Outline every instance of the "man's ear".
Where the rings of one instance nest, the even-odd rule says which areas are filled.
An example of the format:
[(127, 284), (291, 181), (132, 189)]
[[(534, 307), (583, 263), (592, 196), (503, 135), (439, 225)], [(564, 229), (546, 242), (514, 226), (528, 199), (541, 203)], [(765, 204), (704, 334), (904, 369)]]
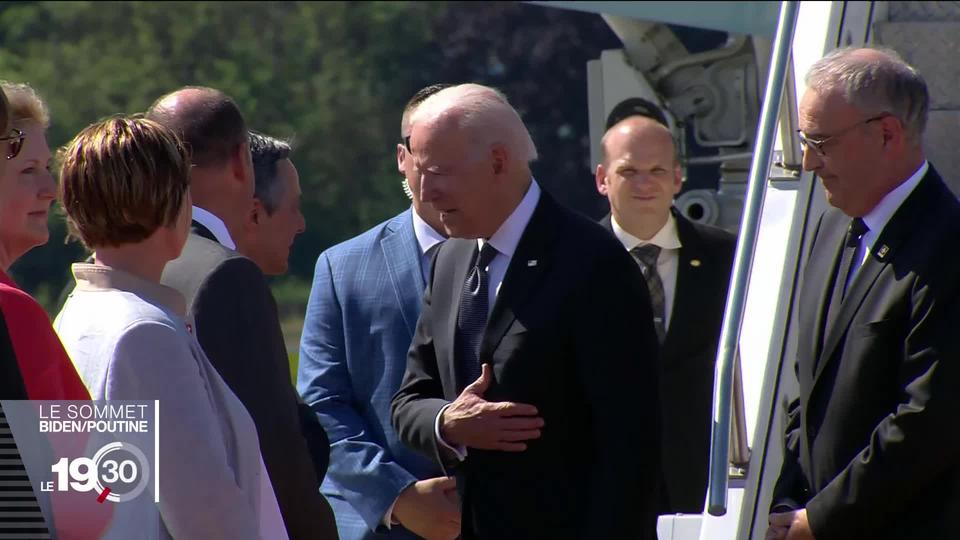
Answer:
[(254, 177), (252, 161), (252, 157), (250, 151), (250, 147), (248, 142), (244, 142), (238, 146), (231, 160), (231, 171), (235, 179), (243, 183), (251, 182), (250, 188), (252, 193), (254, 181)]
[(879, 120), (882, 132), (884, 146), (888, 148), (899, 148), (903, 146), (906, 141), (906, 132), (902, 123), (898, 118), (892, 116), (888, 116)]
[(606, 181), (606, 171), (603, 164), (598, 164), (596, 169), (595, 176), (595, 181), (597, 189), (600, 194), (604, 196), (608, 196), (608, 187)]
[(262, 221), (266, 215), (266, 210), (262, 203), (258, 198), (254, 198), (253, 203), (251, 207), (250, 216), (249, 222), (255, 225), (260, 225)]
[(491, 155), (493, 171), (495, 175), (501, 175), (507, 172), (510, 155), (507, 149), (503, 144), (496, 144), (491, 150)]
[(674, 167), (674, 172), (673, 195), (677, 194), (681, 191), (683, 182), (683, 178), (681, 166), (678, 162)]
[(397, 144), (397, 163), (398, 171), (401, 175), (405, 175), (404, 166), (404, 160), (407, 156), (405, 147), (401, 144)]

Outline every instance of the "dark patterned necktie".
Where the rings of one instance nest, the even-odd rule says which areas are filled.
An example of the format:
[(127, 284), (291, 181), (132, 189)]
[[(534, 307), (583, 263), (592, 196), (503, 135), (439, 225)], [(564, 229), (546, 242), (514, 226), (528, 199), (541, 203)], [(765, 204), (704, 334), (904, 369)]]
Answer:
[(848, 227), (842, 261), (840, 265), (840, 273), (837, 279), (842, 279), (841, 298), (845, 298), (845, 294), (853, 275), (859, 266), (854, 259), (860, 245), (863, 235), (869, 231), (869, 228), (861, 218), (858, 217), (853, 219)]
[(663, 343), (666, 334), (665, 317), (665, 295), (662, 281), (657, 269), (657, 263), (661, 248), (651, 243), (633, 248), (630, 252), (638, 264), (646, 281), (653, 313), (655, 328), (659, 342)]
[(21, 539), (49, 539), (51, 536), (47, 526), (23, 463), (4, 412), (0, 405), (0, 538)]
[(474, 252), (474, 264), (466, 277), (460, 299), (460, 305), (457, 320), (458, 363), (463, 374), (463, 384), (467, 385), (479, 378), (481, 371), (479, 351), (488, 316), (488, 299), (489, 277), (487, 268), (498, 251), (487, 241), (481, 250)]
[(858, 217), (851, 220), (846, 235), (840, 261), (837, 268), (830, 304), (827, 311), (826, 329), (824, 336), (834, 324), (838, 315), (849, 284), (859, 265), (854, 259), (863, 236), (869, 229), (862, 219)]

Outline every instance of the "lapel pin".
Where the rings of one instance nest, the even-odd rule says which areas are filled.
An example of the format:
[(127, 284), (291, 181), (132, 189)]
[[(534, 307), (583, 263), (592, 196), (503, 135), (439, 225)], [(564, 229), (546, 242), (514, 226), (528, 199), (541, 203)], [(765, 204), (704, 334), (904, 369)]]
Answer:
[(882, 245), (877, 254), (881, 259), (885, 257), (887, 255), (889, 251), (889, 247), (886, 245)]
[(527, 266), (529, 267), (533, 267), (537, 266), (538, 262), (538, 261), (534, 259), (535, 260), (528, 260), (527, 262)]
[(690, 265), (694, 267), (698, 267), (701, 266), (701, 261), (698, 259), (691, 259), (690, 264)]

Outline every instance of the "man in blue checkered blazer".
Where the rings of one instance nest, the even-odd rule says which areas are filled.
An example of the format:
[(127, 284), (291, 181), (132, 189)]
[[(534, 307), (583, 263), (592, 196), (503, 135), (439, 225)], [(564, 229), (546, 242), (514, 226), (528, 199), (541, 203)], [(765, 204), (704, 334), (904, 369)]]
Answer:
[[(303, 329), (297, 387), (328, 433), (331, 442), (330, 465), (321, 489), (333, 508), (341, 540), (387, 538), (455, 538), (460, 532), (460, 514), (454, 479), (443, 477), (439, 466), (400, 443), (391, 425), (390, 402), (404, 375), (407, 354), (420, 311), (421, 297), (429, 276), (431, 256), (446, 238), (440, 233), (439, 214), (428, 205), (419, 204), (419, 182), (404, 144), (397, 144), (398, 167), (407, 179), (404, 188), (413, 201), (412, 208), (356, 237), (324, 251), (318, 259)], [(405, 109), (400, 127), (403, 140), (409, 133), (408, 118), (418, 104), (444, 86), (434, 85), (417, 92)]]

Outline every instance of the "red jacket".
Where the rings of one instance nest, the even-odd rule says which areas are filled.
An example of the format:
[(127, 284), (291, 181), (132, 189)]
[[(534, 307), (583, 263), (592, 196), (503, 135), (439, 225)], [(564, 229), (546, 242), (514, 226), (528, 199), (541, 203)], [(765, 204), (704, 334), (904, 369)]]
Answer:
[(0, 309), (6, 322), (18, 364), (30, 400), (90, 400), (89, 394), (70, 359), (53, 329), (49, 318), (45, 311), (30, 295), (18, 288), (8, 275), (0, 269)]
[[(48, 316), (41, 306), (29, 295), (17, 287), (7, 274), (0, 270), (0, 304), (29, 400), (90, 400), (89, 394), (69, 357), (52, 327)], [(52, 529), (62, 540), (83, 540), (100, 538), (111, 522), (113, 510), (111, 505), (98, 503), (92, 495), (79, 492), (52, 492), (50, 496), (55, 525)], [(86, 444), (87, 436), (80, 436), (51, 442), (55, 455), (77, 455)]]

